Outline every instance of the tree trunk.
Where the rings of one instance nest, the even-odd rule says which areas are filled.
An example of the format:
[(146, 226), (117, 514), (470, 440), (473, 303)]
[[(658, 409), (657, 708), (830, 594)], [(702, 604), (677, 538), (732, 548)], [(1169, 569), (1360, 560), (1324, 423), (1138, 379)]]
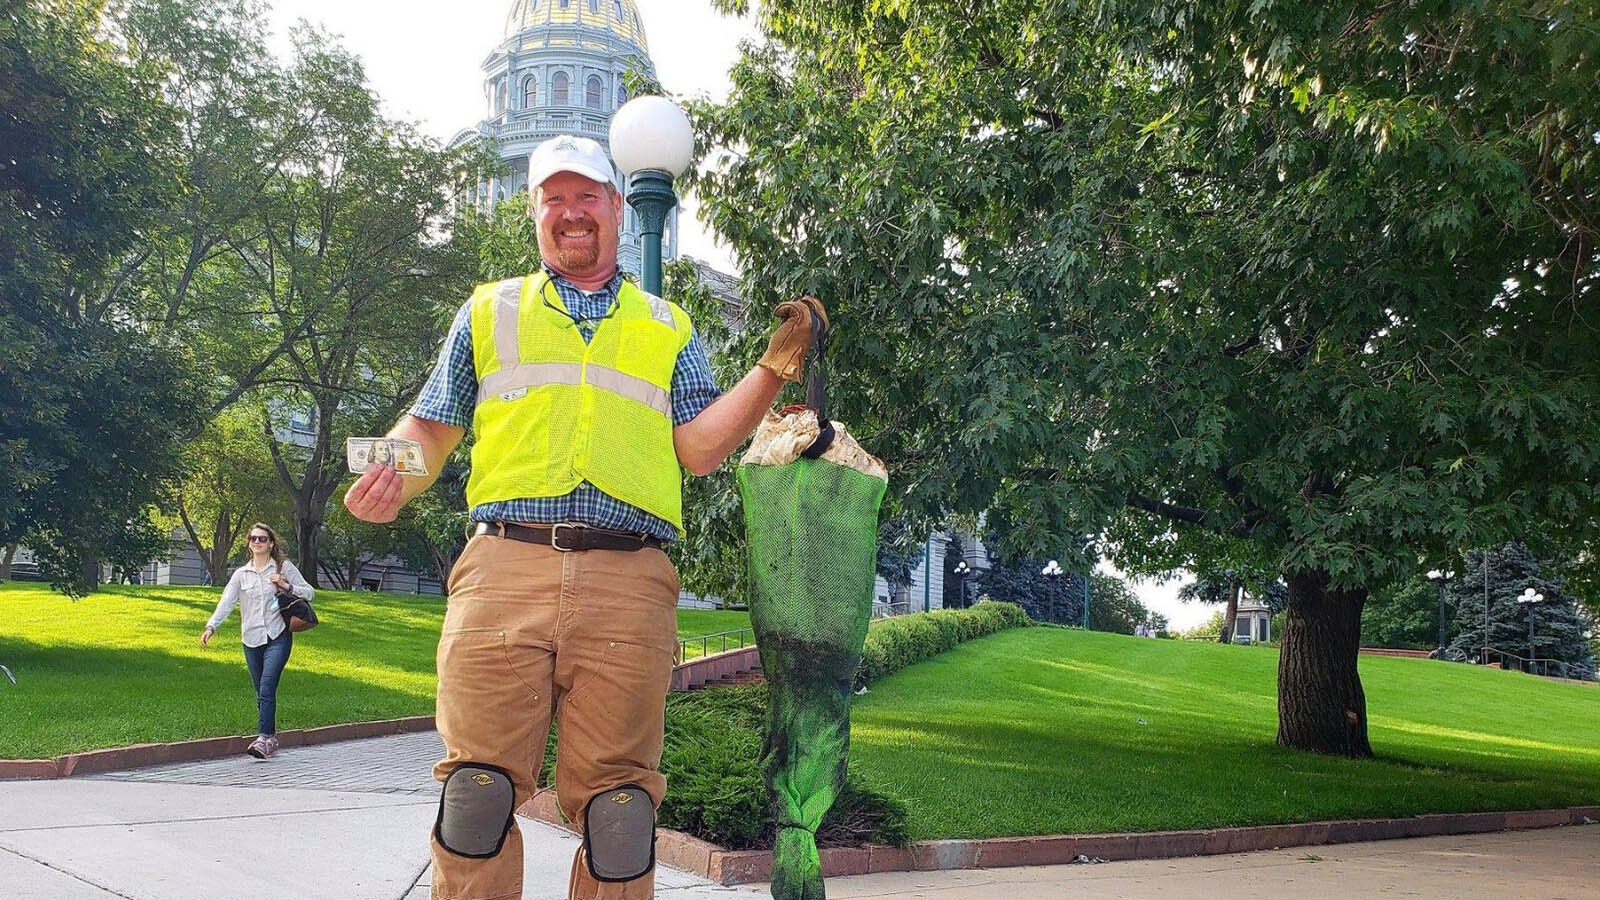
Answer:
[(323, 523), (323, 510), (319, 508), (313, 509), (296, 497), (293, 525), (296, 537), (297, 551), (296, 565), (307, 580), (314, 587), (320, 587), (319, 573), (323, 571), (320, 565), (320, 551), (319, 542), (321, 527)]
[(1278, 745), (1293, 749), (1358, 758), (1374, 756), (1368, 741), (1365, 699), (1357, 668), (1361, 614), (1366, 596), (1366, 590), (1330, 591), (1328, 573), (1319, 571), (1288, 575), (1289, 602), (1280, 655)]
[(212, 544), (206, 560), (208, 571), (213, 585), (222, 585), (226, 584), (229, 558), (236, 536), (231, 520), (226, 510), (220, 510), (213, 531)]
[(436, 572), (441, 588), (448, 585), (450, 573), (455, 561), (455, 555), (448, 548), (437, 546), (430, 540), (425, 539), (426, 550)]
[(1236, 625), (1239, 598), (1242, 591), (1242, 585), (1237, 578), (1230, 578), (1228, 585), (1228, 597), (1222, 625), (1219, 636), (1219, 642), (1226, 644), (1231, 642)]
[(17, 547), (16, 543), (9, 543), (4, 546), (3, 555), (0, 555), (0, 581), (9, 581), (11, 578), (12, 565)]

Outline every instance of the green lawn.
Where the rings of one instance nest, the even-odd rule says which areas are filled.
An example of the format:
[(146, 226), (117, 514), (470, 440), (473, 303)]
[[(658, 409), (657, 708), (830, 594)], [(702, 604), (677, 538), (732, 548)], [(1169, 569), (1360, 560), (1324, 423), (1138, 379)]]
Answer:
[(1522, 809), (1600, 803), (1600, 687), (1548, 682), (1529, 675), (1419, 659), (1362, 657), (1361, 666), (1377, 760), (1360, 762), (1285, 751), (1275, 746), (1277, 651), (1266, 648), (1183, 643), (1050, 628), (1017, 629), (975, 641), (876, 683), (854, 706), (850, 765), (868, 784), (908, 802), (915, 839), (1174, 829), (1454, 811)]
[[(0, 662), (17, 674), (16, 686), (0, 677), (0, 758), (36, 758), (103, 747), (249, 733), (255, 728), (254, 705), (238, 641), (238, 614), (232, 614), (208, 649), (198, 646), (198, 635), (220, 595), (220, 588), (111, 586), (75, 602), (32, 583), (0, 583)], [(434, 653), (445, 604), (441, 597), (322, 590), (314, 601), (324, 624), (297, 640), (280, 696), (279, 728), (288, 729), (433, 713)], [(679, 622), (679, 638), (748, 626), (747, 613), (683, 610)]]

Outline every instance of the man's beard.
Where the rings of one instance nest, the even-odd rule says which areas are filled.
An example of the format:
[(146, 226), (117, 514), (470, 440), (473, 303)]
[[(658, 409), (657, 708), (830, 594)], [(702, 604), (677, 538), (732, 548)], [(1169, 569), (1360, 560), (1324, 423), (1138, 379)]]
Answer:
[(578, 271), (590, 269), (597, 264), (599, 255), (599, 240), (591, 240), (583, 244), (579, 245), (558, 242), (556, 248), (556, 261), (562, 269), (570, 271)]

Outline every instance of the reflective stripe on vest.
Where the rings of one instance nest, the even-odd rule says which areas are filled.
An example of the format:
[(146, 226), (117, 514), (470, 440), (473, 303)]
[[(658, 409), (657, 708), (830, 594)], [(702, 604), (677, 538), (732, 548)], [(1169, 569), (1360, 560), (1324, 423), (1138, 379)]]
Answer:
[(472, 331), (479, 390), (473, 425), (476, 439), (467, 499), (470, 505), (521, 498), (560, 496), (587, 480), (607, 494), (670, 522), (682, 533), (681, 473), (672, 442), (670, 387), (676, 360), (692, 333), (687, 315), (679, 308), (624, 281), (613, 310), (598, 325), (591, 340), (585, 343), (545, 273), (480, 286), (472, 300)]

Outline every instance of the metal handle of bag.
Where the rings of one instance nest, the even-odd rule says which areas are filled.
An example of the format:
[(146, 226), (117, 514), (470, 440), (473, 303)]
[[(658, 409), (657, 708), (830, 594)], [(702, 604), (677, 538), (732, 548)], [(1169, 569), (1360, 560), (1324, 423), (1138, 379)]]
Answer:
[(831, 445), (835, 438), (835, 431), (826, 411), (826, 391), (827, 377), (826, 354), (831, 330), (820, 317), (813, 315), (811, 322), (813, 340), (810, 352), (813, 358), (806, 366), (806, 406), (816, 413), (820, 428), (818, 436), (808, 448), (801, 455), (809, 459), (819, 458)]

